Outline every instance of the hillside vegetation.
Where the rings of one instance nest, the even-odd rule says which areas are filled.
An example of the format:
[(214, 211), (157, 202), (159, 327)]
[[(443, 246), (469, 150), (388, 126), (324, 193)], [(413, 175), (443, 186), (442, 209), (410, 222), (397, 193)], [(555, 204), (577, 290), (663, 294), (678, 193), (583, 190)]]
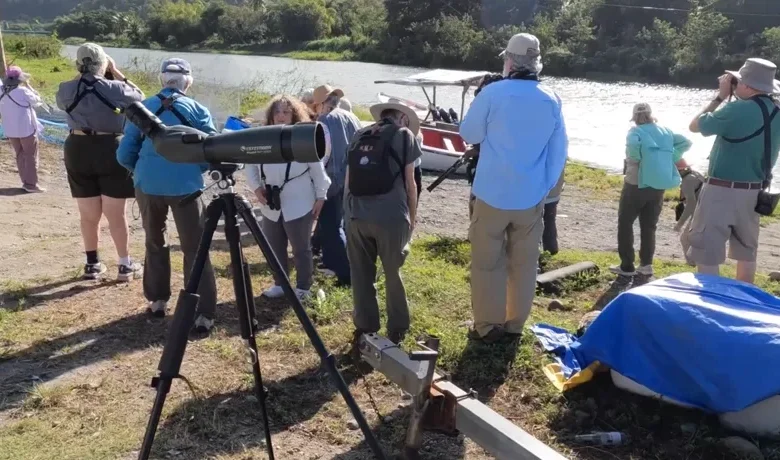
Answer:
[(780, 2), (749, 0), (629, 0), (610, 2), (603, 0), (497, 0), (486, 2), (463, 0), (234, 0), (230, 2), (197, 0), (85, 0), (58, 0), (56, 9), (44, 6), (49, 0), (6, 0), (5, 15), (71, 12), (48, 26), (62, 38), (74, 40), (95, 40), (121, 46), (281, 54), (292, 51), (292, 56), (312, 58), (343, 59), (418, 66), (481, 69), (497, 69), (500, 65), (496, 55), (512, 34), (527, 30), (541, 38), (547, 74), (563, 76), (611, 75), (654, 82), (709, 83), (725, 68), (738, 67), (745, 58), (756, 54), (780, 62)]

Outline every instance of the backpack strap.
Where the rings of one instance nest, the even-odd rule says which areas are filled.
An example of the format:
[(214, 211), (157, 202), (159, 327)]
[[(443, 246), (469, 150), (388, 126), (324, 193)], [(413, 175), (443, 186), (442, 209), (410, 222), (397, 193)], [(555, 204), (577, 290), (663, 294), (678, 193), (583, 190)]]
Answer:
[(10, 94), (13, 90), (17, 88), (19, 86), (14, 86), (12, 87), (3, 87), (2, 95), (1, 93), (0, 96), (0, 100), (7, 96), (14, 104), (21, 108), (25, 109), (29, 109), (33, 106), (29, 105), (25, 106), (21, 104), (15, 100), (13, 98)]
[(771, 117), (765, 104), (760, 100), (764, 98), (760, 96), (753, 99), (760, 107), (764, 121), (763, 131), (764, 133), (764, 151), (762, 168), (764, 173), (764, 178), (762, 182), (762, 189), (767, 190), (770, 188), (773, 175), (771, 162), (772, 148), (771, 125), (774, 116), (780, 110), (771, 98), (767, 97), (772, 101), (774, 106), (775, 106)]
[(764, 125), (756, 131), (750, 135), (742, 138), (735, 139), (721, 136), (724, 141), (731, 143), (742, 143), (750, 140), (760, 135), (765, 132), (767, 126), (770, 126), (776, 116), (780, 111), (776, 104), (771, 114), (770, 115), (765, 105), (761, 101), (761, 99), (767, 98), (771, 100), (768, 96), (760, 96), (756, 96), (750, 99), (757, 103), (760, 107), (763, 114), (765, 111), (769, 119), (764, 118)]
[(163, 112), (167, 110), (171, 112), (178, 118), (182, 125), (191, 127), (191, 122), (176, 108), (175, 104), (176, 100), (183, 96), (180, 92), (175, 92), (169, 96), (165, 96), (165, 95), (161, 93), (157, 95), (161, 102), (160, 108), (156, 111), (155, 115), (159, 117)]
[(407, 185), (406, 182), (405, 172), (406, 160), (408, 158), (407, 145), (406, 139), (404, 139), (402, 150), (402, 157), (399, 157), (393, 147), (392, 142), (395, 136), (395, 135), (402, 129), (395, 124), (391, 122), (391, 128), (386, 128), (382, 133), (382, 140), (386, 142), (389, 149), (389, 155), (398, 165), (400, 169), (399, 175), (401, 176), (405, 190)]
[[(69, 114), (76, 108), (86, 95), (91, 94), (95, 95), (101, 102), (117, 114), (121, 113), (121, 109), (117, 107), (101, 94), (94, 86), (96, 81), (89, 82), (86, 78), (82, 77), (79, 81), (77, 87), (77, 94), (73, 102), (66, 108), (65, 112)], [(82, 85), (84, 85), (83, 91), (79, 91)]]

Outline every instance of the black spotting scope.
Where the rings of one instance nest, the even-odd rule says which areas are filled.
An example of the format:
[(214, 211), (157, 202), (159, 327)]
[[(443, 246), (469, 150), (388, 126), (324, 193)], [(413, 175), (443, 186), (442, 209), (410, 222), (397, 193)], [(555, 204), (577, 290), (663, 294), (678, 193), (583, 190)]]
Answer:
[(309, 163), (320, 161), (325, 156), (325, 135), (323, 126), (317, 122), (299, 123), (295, 125), (277, 125), (254, 128), (220, 134), (209, 135), (197, 129), (180, 125), (168, 127), (140, 102), (134, 102), (125, 109), (126, 118), (139, 128), (143, 134), (151, 139), (157, 152), (169, 161), (177, 163), (209, 163), (276, 164), (292, 162)]

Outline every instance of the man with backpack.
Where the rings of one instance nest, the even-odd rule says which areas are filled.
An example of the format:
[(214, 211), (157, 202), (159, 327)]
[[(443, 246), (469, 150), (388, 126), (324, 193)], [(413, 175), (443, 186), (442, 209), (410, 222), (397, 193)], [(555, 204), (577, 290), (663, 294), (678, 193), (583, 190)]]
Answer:
[[(168, 302), (171, 296), (170, 280), (171, 274), (169, 246), (166, 236), (166, 224), (168, 213), (172, 212), (178, 233), (184, 258), (184, 279), (186, 284), (193, 266), (204, 224), (202, 200), (193, 200), (182, 206), (181, 200), (192, 193), (202, 189), (204, 185), (203, 174), (207, 169), (208, 164), (184, 164), (171, 162), (157, 153), (151, 140), (144, 137), (138, 127), (127, 122), (124, 135), (117, 153), (119, 163), (133, 173), (136, 195), (146, 236), (145, 270), (143, 277), (144, 294), (149, 303), (148, 308), (153, 315), (159, 317), (165, 316)], [(186, 95), (193, 82), (191, 65), (183, 59), (173, 58), (164, 61), (161, 70), (161, 80), (163, 87), (160, 93), (143, 101), (144, 105), (167, 125), (184, 125), (211, 134), (217, 132), (209, 110)], [(217, 296), (214, 273), (210, 263), (207, 258), (198, 292), (200, 299), (195, 327), (198, 332), (208, 333), (213, 326)]]
[(397, 103), (386, 103), (372, 106), (370, 111), (377, 123), (359, 131), (348, 149), (345, 206), (345, 216), (347, 235), (347, 248), (351, 269), (354, 310), (355, 340), (362, 334), (377, 332), (380, 328), (380, 316), (376, 293), (376, 259), (380, 258), (385, 276), (388, 338), (395, 343), (402, 341), (410, 325), (408, 304), (400, 270), (409, 251), (408, 245), (415, 225), (417, 208), (417, 189), (414, 178), (415, 161), (423, 155), (417, 137), (420, 127), (419, 118), (410, 107)]

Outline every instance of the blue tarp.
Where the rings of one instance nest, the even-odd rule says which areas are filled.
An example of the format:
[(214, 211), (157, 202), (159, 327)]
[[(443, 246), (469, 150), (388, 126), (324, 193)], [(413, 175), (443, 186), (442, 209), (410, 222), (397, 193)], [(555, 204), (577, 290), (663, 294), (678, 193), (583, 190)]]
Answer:
[[(564, 359), (558, 361), (569, 368), (569, 375), (597, 361), (660, 394), (707, 411), (718, 413), (738, 411), (780, 392), (780, 299), (746, 283), (719, 277), (687, 273), (672, 276), (630, 290), (620, 295), (609, 304), (580, 339), (567, 347), (570, 337), (545, 332), (546, 339), (554, 338), (558, 342), (546, 345), (557, 350)], [(550, 330), (545, 325), (537, 325), (542, 330)], [(573, 353), (574, 359), (566, 355), (569, 351)]]

